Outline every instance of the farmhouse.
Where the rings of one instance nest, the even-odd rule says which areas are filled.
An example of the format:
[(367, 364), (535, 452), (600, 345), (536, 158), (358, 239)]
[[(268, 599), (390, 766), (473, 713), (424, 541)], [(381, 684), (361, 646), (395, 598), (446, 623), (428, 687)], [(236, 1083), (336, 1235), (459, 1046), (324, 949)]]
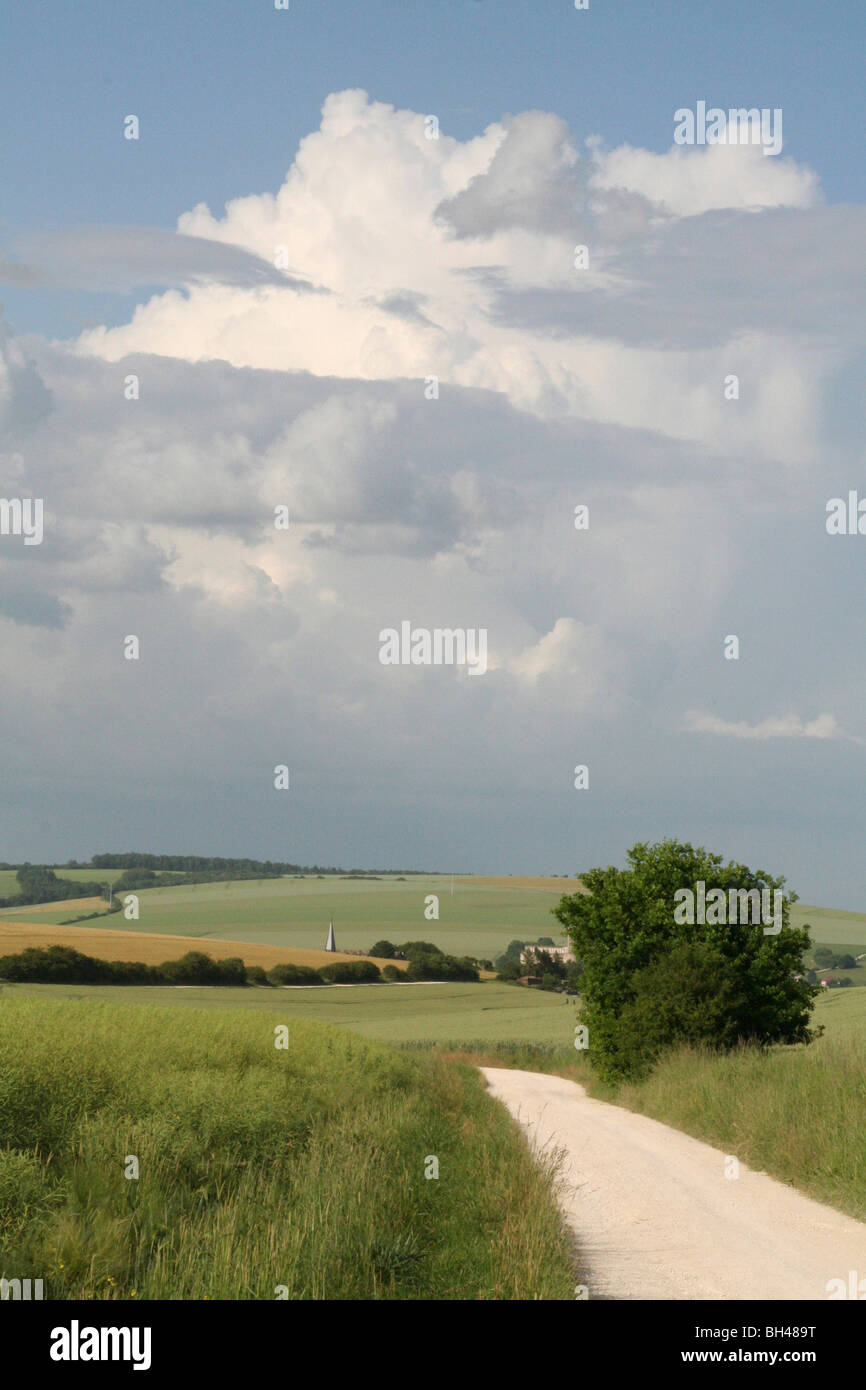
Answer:
[(576, 958), (570, 944), (562, 947), (534, 946), (527, 946), (521, 953), (520, 959), (521, 964), (532, 963), (532, 959), (537, 952), (543, 952), (553, 958), (558, 959), (565, 963), (573, 962)]

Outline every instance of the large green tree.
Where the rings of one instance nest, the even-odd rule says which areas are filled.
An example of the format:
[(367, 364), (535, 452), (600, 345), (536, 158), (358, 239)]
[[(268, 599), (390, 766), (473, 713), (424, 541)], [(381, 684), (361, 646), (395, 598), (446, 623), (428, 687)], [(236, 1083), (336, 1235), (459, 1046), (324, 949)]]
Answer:
[[(582, 1020), (589, 1028), (589, 1056), (602, 1073), (610, 1077), (637, 1075), (634, 1027), (628, 1025), (628, 1046), (624, 1046), (622, 1014), (634, 1019), (634, 1005), (645, 978), (639, 974), (675, 951), (678, 968), (670, 973), (676, 989), (689, 989), (689, 978), (701, 978), (706, 989), (706, 970), (682, 970), (681, 947), (703, 945), (723, 986), (718, 1009), (675, 1010), (678, 1022), (669, 1039), (660, 1038), (658, 1027), (647, 1044), (645, 1059), (655, 1057), (665, 1041), (705, 1041), (724, 1048), (742, 1040), (759, 1044), (809, 1042), (815, 1034), (809, 1027), (810, 1006), (817, 991), (804, 979), (794, 978), (802, 969), (802, 955), (810, 945), (808, 931), (790, 926), (789, 912), (795, 893), (782, 897), (781, 928), (768, 935), (763, 924), (746, 921), (690, 924), (675, 919), (678, 890), (723, 889), (727, 903), (730, 890), (783, 891), (785, 880), (724, 859), (703, 849), (671, 839), (654, 844), (639, 843), (627, 852), (628, 868), (596, 868), (580, 875), (587, 892), (563, 897), (553, 912), (567, 932), (582, 967)], [(712, 1036), (696, 1027), (693, 1037), (683, 1030), (682, 1018), (712, 1019)]]

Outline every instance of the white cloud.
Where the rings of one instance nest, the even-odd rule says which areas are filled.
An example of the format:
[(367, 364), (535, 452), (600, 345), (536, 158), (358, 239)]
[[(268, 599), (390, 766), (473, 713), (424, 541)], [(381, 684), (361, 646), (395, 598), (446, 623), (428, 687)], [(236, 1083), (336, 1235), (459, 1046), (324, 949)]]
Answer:
[[(714, 449), (803, 463), (813, 451), (817, 412), (814, 387), (826, 368), (827, 351), (806, 353), (795, 335), (762, 333), (753, 326), (750, 302), (719, 344), (712, 299), (698, 308), (705, 340), (679, 351), (659, 342), (623, 342), (614, 317), (606, 331), (592, 328), (591, 311), (600, 297), (620, 307), (619, 318), (627, 324), (632, 297), (652, 298), (652, 280), (667, 273), (663, 247), (637, 272), (617, 264), (623, 215), (646, 229), (648, 199), (661, 197), (678, 217), (711, 208), (805, 207), (817, 197), (814, 176), (789, 161), (767, 160), (757, 148), (723, 146), (658, 155), (625, 147), (582, 162), (561, 119), (535, 110), (495, 123), (474, 140), (426, 139), (423, 114), (396, 109), (354, 90), (334, 94), (324, 103), (321, 128), (304, 139), (280, 190), (231, 200), (220, 219), (202, 204), (179, 217), (178, 229), (196, 248), (222, 242), (272, 265), (282, 247), (290, 265), (285, 284), (247, 285), (218, 281), (219, 256), (212, 257), (206, 283), (199, 275), (137, 307), (130, 324), (83, 333), (79, 350), (116, 362), (135, 352), (356, 380), (439, 377), (441, 384), (485, 389), (542, 418), (572, 417), (649, 430)], [(570, 316), (555, 326), (509, 321), (509, 294), (552, 295)], [(724, 376), (738, 371), (750, 385), (733, 411), (723, 397)], [(574, 268), (574, 245), (590, 245), (589, 269)], [(666, 214), (655, 233), (666, 236), (676, 221)], [(720, 310), (727, 300), (722, 287), (714, 294)], [(321, 292), (298, 289), (291, 276)]]
[(850, 737), (840, 729), (834, 716), (830, 714), (822, 714), (810, 721), (805, 721), (795, 715), (784, 715), (768, 717), (754, 726), (744, 721), (730, 722), (716, 716), (691, 710), (685, 717), (685, 727), (690, 731), (743, 739), (763, 740), (781, 738), (833, 739)]
[(785, 206), (807, 209), (819, 199), (819, 183), (814, 172), (797, 164), (792, 158), (766, 157), (760, 146), (727, 144), (685, 147), (673, 146), (662, 155), (625, 144), (607, 152), (595, 151), (595, 166), (589, 182), (593, 190), (621, 189), (642, 195), (666, 213), (679, 217), (695, 216), (718, 208), (761, 209)]

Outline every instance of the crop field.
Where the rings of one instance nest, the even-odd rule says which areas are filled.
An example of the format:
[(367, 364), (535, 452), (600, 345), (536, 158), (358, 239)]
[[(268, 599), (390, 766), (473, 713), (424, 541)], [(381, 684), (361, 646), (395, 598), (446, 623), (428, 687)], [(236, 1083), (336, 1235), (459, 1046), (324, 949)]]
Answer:
[[(199, 939), (168, 935), (163, 936), (119, 931), (87, 925), (59, 927), (29, 922), (15, 922), (4, 919), (0, 921), (0, 955), (15, 954), (26, 949), (62, 945), (104, 960), (134, 960), (149, 964), (159, 964), (170, 959), (176, 959), (191, 950), (202, 951), (203, 944)], [(259, 945), (227, 941), (207, 941), (206, 953), (216, 960), (240, 956), (247, 965), (260, 965), (266, 970), (279, 963), (303, 964), (314, 968), (340, 961), (350, 961), (358, 959), (345, 953)], [(399, 969), (408, 969), (408, 962), (383, 962), (379, 964), (393, 964)], [(118, 920), (116, 915), (108, 919), (113, 923)]]
[[(455, 877), (453, 895), (450, 876), (414, 876), (361, 880), (345, 877), (286, 877), (275, 880), (242, 880), (139, 891), (140, 916), (137, 922), (114, 915), (110, 929), (311, 949), (323, 947), (330, 917), (334, 920), (338, 947), (366, 950), (378, 939), (434, 941), (445, 952), (495, 959), (515, 936), (526, 940), (548, 935), (557, 943), (561, 940), (559, 924), (550, 913), (563, 894), (582, 890), (578, 879), (503, 876)], [(856, 954), (866, 950), (866, 914), (797, 903), (792, 906), (791, 919), (794, 925), (810, 924), (813, 943)], [(101, 899), (74, 900), (0, 911), (0, 921), (28, 919), (57, 925), (81, 913), (105, 907)], [(87, 880), (88, 874), (115, 882), (120, 870), (56, 870), (60, 875)], [(12, 871), (0, 871), (0, 896), (14, 894), (17, 885)], [(439, 921), (425, 918), (425, 899), (432, 893), (439, 899)]]
[[(550, 912), (564, 893), (577, 890), (577, 880), (515, 880), (455, 879), (453, 896), (449, 877), (418, 877), (363, 881), (341, 878), (283, 878), (276, 880), (233, 881), (140, 891), (140, 920), (127, 922), (121, 914), (111, 917), (111, 929), (264, 944), (283, 947), (323, 948), (327, 934), (329, 918), (333, 918), (338, 948), (368, 950), (377, 939), (432, 941), (447, 953), (493, 959), (516, 937), (561, 939), (559, 925)], [(85, 910), (75, 901), (48, 905), (27, 914), (39, 921), (62, 922)], [(439, 897), (439, 921), (425, 919), (425, 898), (432, 893)], [(5, 909), (0, 918), (21, 919), (21, 909)]]
[(26, 996), (47, 999), (74, 999), (90, 1002), (109, 1001), (217, 1011), (243, 1009), (267, 1015), (277, 1021), (300, 1019), (340, 1025), (363, 1036), (393, 1043), (419, 1042), (464, 1044), (468, 1042), (573, 1046), (573, 1031), (578, 1012), (574, 1002), (561, 995), (488, 981), (480, 984), (431, 983), (295, 988), (175, 986), (109, 986), (5, 984), (0, 992), (0, 1011), (5, 1000)]

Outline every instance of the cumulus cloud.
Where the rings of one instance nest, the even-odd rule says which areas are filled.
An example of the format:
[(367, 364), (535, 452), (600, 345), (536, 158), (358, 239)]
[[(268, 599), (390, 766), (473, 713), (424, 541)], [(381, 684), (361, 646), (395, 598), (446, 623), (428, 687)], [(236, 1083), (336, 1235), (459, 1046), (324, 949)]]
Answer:
[[(270, 266), (281, 253), (301, 282), (243, 284), (216, 278), (217, 256), (205, 281), (170, 290), (137, 307), (130, 324), (83, 333), (79, 350), (115, 362), (132, 353), (169, 353), (192, 362), (221, 359), (233, 365), (368, 380), (437, 377), (441, 383), (502, 393), (517, 409), (658, 431), (711, 448), (722, 433), (731, 450), (802, 461), (814, 445), (816, 383), (827, 369), (828, 348), (809, 351), (779, 323), (771, 335), (755, 322), (751, 297), (731, 306), (725, 286), (749, 257), (748, 233), (735, 269), (722, 232), (715, 236), (711, 260), (725, 259), (727, 271), (698, 305), (680, 275), (671, 301), (672, 254), (663, 240), (696, 214), (724, 207), (748, 219), (750, 209), (808, 206), (818, 198), (815, 177), (790, 161), (767, 160), (755, 146), (709, 147), (657, 156), (626, 147), (582, 161), (564, 122), (537, 110), (503, 118), (472, 140), (426, 139), (424, 116), (374, 101), (355, 90), (333, 94), (323, 107), (321, 128), (303, 140), (281, 189), (228, 202), (222, 218), (201, 204), (179, 218), (177, 230), (197, 247), (216, 244)], [(683, 348), (632, 324), (651, 313), (659, 324), (659, 303), (668, 322), (690, 324)], [(755, 384), (737, 412), (727, 410), (720, 383), (738, 366)], [(656, 238), (653, 256), (625, 250), (651, 234)], [(701, 241), (676, 255), (707, 260), (706, 233)], [(575, 269), (577, 244), (589, 247), (589, 266)]]
[(759, 145), (723, 144), (672, 148), (662, 155), (625, 144), (607, 152), (596, 151), (595, 164), (589, 183), (593, 190), (621, 189), (641, 195), (665, 212), (679, 217), (692, 216), (716, 209), (736, 208), (755, 210), (780, 207), (809, 208), (820, 197), (819, 182), (814, 172), (797, 164), (792, 158), (765, 157)]
[[(566, 869), (595, 844), (654, 832), (672, 765), (712, 775), (713, 743), (687, 733), (723, 734), (741, 798), (758, 742), (788, 737), (787, 763), (848, 736), (832, 715), (744, 722), (708, 651), (741, 613), (787, 660), (810, 602), (819, 627), (842, 585), (844, 556), (820, 552), (825, 504), (856, 455), (857, 423), (839, 411), (828, 425), (827, 391), (858, 366), (856, 268), (863, 210), (822, 206), (811, 174), (743, 148), (643, 158), (645, 151), (583, 152), (557, 115), (536, 111), (504, 117), (468, 141), (426, 139), (424, 118), (351, 91), (330, 96), (279, 189), (182, 213), (176, 234), (91, 229), (67, 240), (96, 284), (103, 250), (108, 281), (168, 286), (138, 305), (129, 323), (92, 330), (72, 345), (0, 334), (0, 451), (4, 495), (45, 498), (45, 543), (25, 550), (18, 536), (0, 537), (0, 644), (10, 776), (26, 808), (43, 796), (32, 772), (47, 745), (70, 805), (83, 806), (81, 854), (105, 844), (107, 815), (124, 842), (171, 848), (196, 824), (198, 850), (340, 858), (350, 862), (430, 863), (431, 826), (443, 861), (463, 863), (480, 825), (529, 869), (547, 838)], [(476, 681), (454, 670), (382, 667), (377, 633), (407, 619), (417, 626), (487, 628), (490, 670)], [(831, 649), (820, 671), (798, 662), (790, 700), (853, 720), (859, 663), (850, 657), (849, 688), (833, 685)], [(779, 670), (752, 665), (749, 708), (776, 708)], [(291, 765), (293, 801), (274, 809), (271, 768)], [(591, 764), (593, 799), (575, 810), (572, 767)], [(803, 569), (806, 595), (794, 598), (776, 577)], [(141, 663), (123, 661), (122, 639), (139, 635)], [(526, 824), (534, 826), (531, 862), (519, 858)], [(726, 374), (739, 374), (739, 400), (724, 399)], [(590, 507), (590, 529), (574, 529), (575, 505)], [(589, 246), (589, 269), (574, 269), (575, 244)], [(289, 529), (274, 526), (276, 507), (289, 507)], [(129, 374), (139, 378), (138, 400), (123, 390)]]

